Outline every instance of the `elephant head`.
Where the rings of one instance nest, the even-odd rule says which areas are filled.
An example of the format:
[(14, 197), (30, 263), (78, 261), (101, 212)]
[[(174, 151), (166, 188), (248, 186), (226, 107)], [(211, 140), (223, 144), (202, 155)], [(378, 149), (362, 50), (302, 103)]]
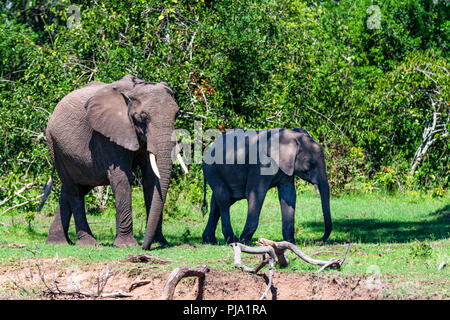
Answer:
[(173, 92), (165, 82), (158, 83), (145, 81), (136, 77), (126, 76), (118, 81), (110, 84), (88, 100), (86, 107), (88, 120), (93, 129), (99, 132), (117, 144), (131, 151), (145, 152), (156, 179), (150, 212), (148, 216), (143, 248), (148, 250), (153, 241), (158, 223), (161, 217), (170, 179), (172, 167), (172, 151), (175, 146), (172, 136), (176, 115), (179, 109), (173, 97)]
[(282, 129), (279, 134), (279, 145), (278, 166), (284, 173), (290, 176), (294, 174), (306, 181), (318, 186), (321, 198), (322, 209), (325, 225), (325, 232), (322, 238), (322, 242), (327, 240), (332, 230), (332, 222), (330, 212), (330, 193), (323, 150), (322, 146), (311, 137), (307, 131), (300, 129), (289, 130), (287, 129)]

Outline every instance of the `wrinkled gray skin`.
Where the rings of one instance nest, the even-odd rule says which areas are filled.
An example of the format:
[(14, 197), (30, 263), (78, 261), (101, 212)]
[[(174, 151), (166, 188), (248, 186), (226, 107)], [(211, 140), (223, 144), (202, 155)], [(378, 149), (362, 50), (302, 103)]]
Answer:
[[(109, 84), (94, 82), (72, 92), (62, 99), (55, 109), (47, 127), (46, 134), (48, 145), (53, 162), (62, 183), (59, 205), (46, 242), (54, 244), (69, 244), (68, 231), (71, 214), (74, 214), (77, 237), (76, 245), (98, 245), (89, 227), (86, 217), (84, 197), (93, 187), (110, 184), (115, 197), (116, 217), (116, 236), (114, 245), (118, 247), (135, 246), (137, 242), (133, 235), (131, 196), (132, 172), (139, 166), (142, 171), (142, 180), (147, 216), (147, 224), (143, 247), (148, 250), (153, 241), (166, 243), (162, 230), (162, 211), (166, 196), (172, 168), (172, 158), (171, 153), (175, 143), (171, 138), (178, 107), (173, 98), (172, 90), (164, 83), (149, 83), (139, 78), (128, 75), (117, 81)], [(149, 153), (155, 154), (160, 176), (159, 180), (150, 166)]]
[[(219, 218), (221, 218), (222, 230), (225, 239), (228, 243), (237, 242), (249, 243), (258, 226), (260, 212), (267, 192), (271, 187), (277, 187), (281, 207), (282, 221), (282, 233), (284, 241), (294, 242), (294, 222), (296, 195), (294, 181), (294, 175), (318, 186), (320, 193), (325, 226), (325, 232), (321, 240), (326, 242), (332, 230), (332, 224), (329, 205), (330, 195), (323, 150), (320, 144), (311, 138), (307, 131), (299, 129), (290, 130), (286, 129), (274, 129), (279, 130), (279, 159), (275, 160), (270, 157), (272, 164), (276, 164), (274, 174), (268, 175), (261, 174), (262, 165), (260, 160), (255, 164), (249, 164), (248, 157), (248, 144), (245, 149), (246, 155), (245, 164), (207, 164), (204, 160), (203, 165), (204, 178), (210, 186), (213, 192), (211, 200), (209, 220), (203, 234), (203, 243), (216, 243), (215, 232)], [(248, 199), (248, 213), (246, 223), (240, 238), (235, 237), (230, 221), (230, 205), (241, 199)], [(216, 139), (223, 139), (221, 144), (216, 140), (208, 153), (214, 156), (217, 151), (217, 146), (226, 146), (225, 139), (231, 134), (227, 133)], [(257, 140), (264, 134), (273, 134), (273, 129), (257, 131)]]

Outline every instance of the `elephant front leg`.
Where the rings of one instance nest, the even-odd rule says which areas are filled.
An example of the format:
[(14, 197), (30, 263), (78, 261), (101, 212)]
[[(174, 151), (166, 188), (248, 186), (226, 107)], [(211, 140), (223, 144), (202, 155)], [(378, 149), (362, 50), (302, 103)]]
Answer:
[(128, 175), (118, 170), (111, 173), (109, 178), (115, 199), (116, 215), (116, 237), (114, 243), (114, 247), (123, 247), (136, 246), (139, 245), (133, 235), (132, 215), (131, 184)]
[(289, 242), (294, 243), (295, 222), (295, 214), (296, 196), (294, 180), (278, 186), (278, 195), (280, 203), (281, 208), (282, 220), (282, 229), (283, 239)]
[(267, 190), (259, 193), (255, 191), (249, 192), (248, 197), (248, 213), (246, 222), (244, 228), (240, 237), (240, 242), (249, 244), (251, 241), (253, 236), (257, 229), (259, 222), (259, 218), (262, 207)]
[(220, 209), (220, 213), (222, 228), (222, 232), (226, 242), (231, 243), (238, 242), (239, 240), (235, 235), (233, 231), (230, 219), (230, 206), (225, 206), (221, 208)]

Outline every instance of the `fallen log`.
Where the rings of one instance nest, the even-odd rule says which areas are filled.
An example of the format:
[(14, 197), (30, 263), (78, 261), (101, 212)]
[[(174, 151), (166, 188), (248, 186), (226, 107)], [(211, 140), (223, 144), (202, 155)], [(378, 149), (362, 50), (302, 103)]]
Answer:
[(189, 277), (198, 277), (199, 281), (198, 282), (198, 290), (197, 299), (201, 299), (202, 297), (204, 282), (206, 274), (211, 270), (207, 265), (203, 265), (198, 267), (194, 268), (186, 266), (182, 266), (173, 270), (169, 276), (166, 282), (161, 296), (161, 300), (172, 300), (177, 285), (182, 278)]

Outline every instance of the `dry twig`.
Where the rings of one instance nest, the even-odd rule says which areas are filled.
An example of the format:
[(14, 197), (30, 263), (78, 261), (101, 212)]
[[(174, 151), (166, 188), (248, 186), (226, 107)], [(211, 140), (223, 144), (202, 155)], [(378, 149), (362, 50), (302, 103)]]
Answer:
[(9, 211), (25, 205), (31, 202), (36, 201), (39, 199), (40, 199), (41, 196), (39, 196), (34, 198), (33, 198), (19, 204), (14, 205), (11, 207), (10, 207), (2, 212), (1, 211), (0, 215), (2, 215)]
[(170, 259), (162, 258), (145, 253), (143, 254), (129, 254), (126, 259), (126, 261), (134, 263), (143, 263), (160, 264), (164, 264), (168, 263), (179, 262), (179, 261), (172, 260)]
[[(25, 191), (31, 188), (38, 183), (36, 182), (31, 182), (22, 187), (21, 189), (14, 193), (14, 196), (18, 196), (22, 194)], [(13, 198), (13, 196), (9, 196), (4, 199), (0, 201), (0, 206), (1, 206)]]
[[(57, 273), (57, 266), (59, 262), (59, 258), (57, 254), (53, 266), (52, 275), (52, 279), (51, 283), (49, 282), (45, 270), (43, 258), (40, 258), (32, 265), (30, 260), (28, 260), (30, 279), (41, 294), (45, 296), (53, 298), (61, 296), (68, 296), (80, 298), (115, 298), (130, 297), (133, 295), (126, 294), (119, 291), (117, 292), (105, 293), (103, 292), (106, 286), (108, 281), (113, 275), (110, 271), (108, 264), (104, 271), (98, 275), (93, 287), (97, 290), (91, 290), (91, 292), (81, 291), (79, 287), (70, 290), (64, 289), (58, 286), (59, 280)], [(28, 290), (17, 280), (10, 279), (14, 285), (26, 293), (33, 292)], [(33, 272), (36, 268), (37, 270), (39, 278), (35, 279)], [(36, 257), (37, 251), (33, 250), (28, 250)], [(43, 284), (43, 288), (41, 284)]]
[(128, 288), (129, 293), (130, 292), (138, 287), (151, 283), (151, 280), (140, 280), (140, 279), (132, 282)]

